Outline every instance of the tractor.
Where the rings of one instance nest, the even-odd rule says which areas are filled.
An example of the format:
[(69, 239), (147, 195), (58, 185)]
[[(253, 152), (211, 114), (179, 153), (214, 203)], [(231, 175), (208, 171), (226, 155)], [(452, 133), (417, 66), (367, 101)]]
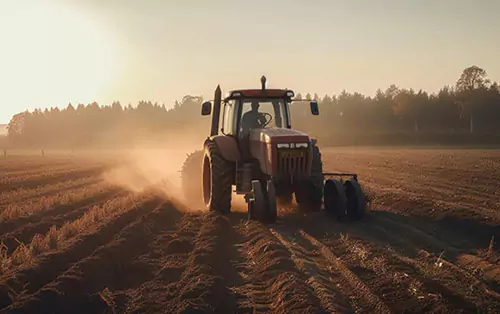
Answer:
[[(305, 100), (295, 99), (294, 91), (287, 89), (266, 89), (266, 77), (262, 76), (260, 89), (232, 90), (223, 100), (220, 85), (216, 89), (213, 101), (202, 102), (201, 115), (212, 116), (209, 135), (204, 142), (203, 148), (188, 155), (181, 169), (182, 186), (186, 200), (197, 201), (209, 210), (226, 214), (231, 211), (232, 193), (243, 195), (248, 208), (248, 219), (271, 223), (276, 221), (278, 204), (292, 204), (294, 195), (299, 208), (307, 212), (323, 210), (329, 215), (339, 219), (347, 218), (351, 220), (361, 219), (365, 210), (365, 197), (356, 174), (344, 173), (323, 173), (321, 154), (316, 139), (291, 127), (290, 103)], [(309, 101), (311, 115), (320, 115), (317, 100)]]

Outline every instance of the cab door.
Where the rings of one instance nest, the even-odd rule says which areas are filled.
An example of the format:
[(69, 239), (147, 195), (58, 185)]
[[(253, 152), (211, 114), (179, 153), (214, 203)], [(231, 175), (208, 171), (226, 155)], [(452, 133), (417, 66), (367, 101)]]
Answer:
[(222, 127), (221, 130), (224, 135), (232, 136), (236, 136), (236, 122), (235, 118), (236, 114), (236, 105), (234, 100), (229, 100), (231, 101), (227, 101), (224, 105), (224, 109), (222, 117), (222, 124), (221, 122)]

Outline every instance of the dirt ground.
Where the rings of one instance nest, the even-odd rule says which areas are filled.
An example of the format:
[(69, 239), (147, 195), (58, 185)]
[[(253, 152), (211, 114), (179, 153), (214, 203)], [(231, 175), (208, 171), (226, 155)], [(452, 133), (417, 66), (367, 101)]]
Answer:
[(322, 150), (325, 171), (356, 172), (371, 201), (369, 210), (363, 220), (358, 222), (340, 222), (327, 218), (323, 212), (304, 214), (293, 208), (280, 208), (278, 222), (270, 225), (249, 221), (240, 200), (235, 200), (232, 214), (223, 216), (185, 205), (176, 188), (175, 170), (163, 174), (151, 166), (152, 160), (144, 164), (72, 157), (32, 157), (20, 156), (0, 159), (0, 285), (0, 313), (185, 313), (198, 312), (221, 313), (407, 313), (500, 313), (500, 178), (500, 150), (395, 149), (353, 149), (327, 148)]

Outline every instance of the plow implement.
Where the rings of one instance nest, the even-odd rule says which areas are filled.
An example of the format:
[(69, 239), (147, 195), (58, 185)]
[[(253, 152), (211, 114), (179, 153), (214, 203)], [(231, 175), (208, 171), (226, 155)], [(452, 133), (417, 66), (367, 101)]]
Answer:
[(330, 216), (339, 219), (359, 220), (363, 217), (366, 209), (366, 198), (363, 190), (358, 181), (357, 175), (348, 173), (323, 173), (324, 180), (323, 193), (323, 201), (325, 212)]

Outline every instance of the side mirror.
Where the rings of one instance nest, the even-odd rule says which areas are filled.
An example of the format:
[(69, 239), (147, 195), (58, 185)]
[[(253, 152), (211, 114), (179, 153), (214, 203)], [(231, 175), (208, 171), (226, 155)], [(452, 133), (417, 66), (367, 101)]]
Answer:
[(211, 113), (211, 108), (212, 110), (211, 102), (208, 101), (204, 102), (203, 101), (202, 106), (201, 113), (203, 116), (212, 114)]
[(317, 101), (311, 101), (310, 104), (311, 113), (314, 115), (319, 115), (319, 110)]

